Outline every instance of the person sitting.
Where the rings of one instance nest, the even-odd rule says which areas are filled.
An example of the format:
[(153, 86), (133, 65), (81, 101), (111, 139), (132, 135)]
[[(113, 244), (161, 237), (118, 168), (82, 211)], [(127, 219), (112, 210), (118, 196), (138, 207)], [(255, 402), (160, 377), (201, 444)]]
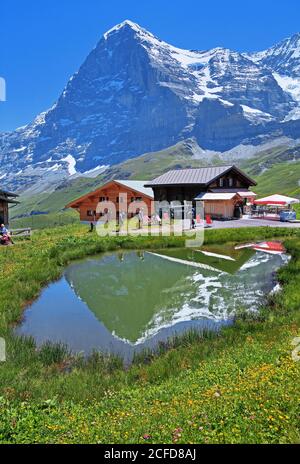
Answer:
[(0, 244), (5, 246), (13, 244), (12, 243), (10, 236), (8, 234), (4, 234), (0, 236)]
[(6, 235), (10, 234), (9, 233), (8, 229), (6, 228), (4, 224), (1, 224), (0, 227), (0, 234), (1, 236)]
[(10, 245), (14, 244), (13, 239), (12, 241), (11, 235), (9, 231), (5, 226), (6, 225), (2, 224), (0, 226), (0, 244), (3, 245)]

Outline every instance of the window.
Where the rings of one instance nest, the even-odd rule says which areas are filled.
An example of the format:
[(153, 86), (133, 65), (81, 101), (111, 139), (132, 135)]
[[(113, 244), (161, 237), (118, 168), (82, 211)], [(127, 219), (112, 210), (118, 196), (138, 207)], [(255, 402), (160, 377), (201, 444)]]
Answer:
[(229, 179), (229, 187), (233, 187), (234, 183), (234, 180), (231, 176)]
[(225, 179), (221, 178), (219, 180), (219, 185), (221, 188), (224, 187), (224, 180)]
[(100, 197), (99, 201), (100, 199), (100, 202), (104, 203), (102, 202), (108, 202), (109, 201), (109, 197)]
[(94, 215), (94, 211), (92, 210), (87, 210), (87, 216), (89, 217), (93, 217)]

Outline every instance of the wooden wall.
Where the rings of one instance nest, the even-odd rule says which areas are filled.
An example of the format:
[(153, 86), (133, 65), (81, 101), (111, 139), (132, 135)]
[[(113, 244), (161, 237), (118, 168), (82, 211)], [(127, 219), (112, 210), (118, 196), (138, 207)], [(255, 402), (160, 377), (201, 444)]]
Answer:
[(202, 192), (208, 191), (202, 186), (192, 185), (192, 186), (186, 185), (188, 186), (154, 186), (153, 188), (155, 196), (155, 200), (160, 202), (165, 201), (171, 202), (178, 201), (182, 202), (187, 201), (193, 202), (196, 196), (197, 196)]
[(205, 215), (209, 215), (213, 218), (230, 218), (234, 217), (235, 201), (233, 200), (223, 201), (217, 200), (219, 201), (205, 201), (204, 203), (204, 207)]
[(228, 191), (229, 188), (235, 189), (239, 188), (244, 189), (249, 189), (250, 183), (238, 173), (231, 171), (224, 176), (211, 183), (209, 186), (200, 185), (182, 185), (172, 186), (164, 185), (152, 186), (155, 194), (155, 200), (160, 202), (162, 201), (166, 201), (170, 202), (175, 201), (182, 201), (180, 202), (188, 201), (193, 202), (196, 197), (201, 193), (208, 192), (214, 189)]
[(250, 185), (243, 177), (233, 172), (231, 172), (226, 175), (221, 177), (211, 184), (209, 186), (208, 190), (213, 189), (222, 189), (222, 187), (225, 191), (226, 189), (235, 188), (247, 189), (251, 186)]
[(8, 203), (4, 201), (0, 200), (0, 222), (6, 224), (4, 225), (8, 225)]
[[(84, 222), (91, 222), (98, 219), (102, 216), (96, 213), (99, 203), (103, 205), (103, 212), (108, 208), (106, 202), (99, 202), (102, 197), (113, 203), (116, 211), (117, 217), (120, 210), (126, 211), (130, 211), (129, 217), (137, 213), (138, 208), (144, 209), (145, 214), (151, 216), (151, 199), (141, 193), (131, 190), (131, 189), (112, 182), (109, 186), (99, 190), (91, 196), (86, 198), (80, 202), (77, 209), (80, 214), (80, 220)], [(131, 202), (137, 198), (141, 198), (141, 202)], [(119, 198), (121, 195), (121, 202), (119, 202)], [(127, 193), (127, 199), (125, 196)]]

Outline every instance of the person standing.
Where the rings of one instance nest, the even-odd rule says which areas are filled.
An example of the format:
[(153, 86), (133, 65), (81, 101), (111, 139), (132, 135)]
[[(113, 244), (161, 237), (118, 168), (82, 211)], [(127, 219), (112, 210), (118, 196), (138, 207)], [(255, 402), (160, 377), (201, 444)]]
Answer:
[(122, 210), (119, 214), (119, 229), (121, 230), (123, 227), (125, 220), (126, 213), (123, 211)]
[(140, 209), (138, 215), (139, 229), (142, 229), (143, 226), (144, 214), (142, 209)]

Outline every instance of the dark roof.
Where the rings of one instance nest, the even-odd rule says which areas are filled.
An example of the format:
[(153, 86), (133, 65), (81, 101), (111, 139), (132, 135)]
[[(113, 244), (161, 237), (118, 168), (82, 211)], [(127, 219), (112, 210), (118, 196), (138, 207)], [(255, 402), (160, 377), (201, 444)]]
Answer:
[(195, 184), (208, 185), (221, 176), (232, 170), (238, 171), (237, 172), (249, 181), (250, 185), (256, 185), (256, 182), (235, 166), (233, 165), (228, 165), (226, 166), (212, 166), (199, 168), (189, 169), (172, 170), (153, 180), (144, 185), (145, 187), (149, 187), (161, 185), (178, 185)]
[(13, 197), (15, 198), (19, 196), (20, 195), (10, 192), (0, 189), (0, 195), (3, 196), (9, 197)]
[(19, 204), (19, 202), (15, 200), (9, 199), (9, 197), (3, 196), (0, 193), (0, 200), (10, 204)]
[(20, 203), (15, 200), (13, 200), (13, 198), (17, 198), (19, 195), (0, 189), (0, 200), (8, 203), (15, 204)]

